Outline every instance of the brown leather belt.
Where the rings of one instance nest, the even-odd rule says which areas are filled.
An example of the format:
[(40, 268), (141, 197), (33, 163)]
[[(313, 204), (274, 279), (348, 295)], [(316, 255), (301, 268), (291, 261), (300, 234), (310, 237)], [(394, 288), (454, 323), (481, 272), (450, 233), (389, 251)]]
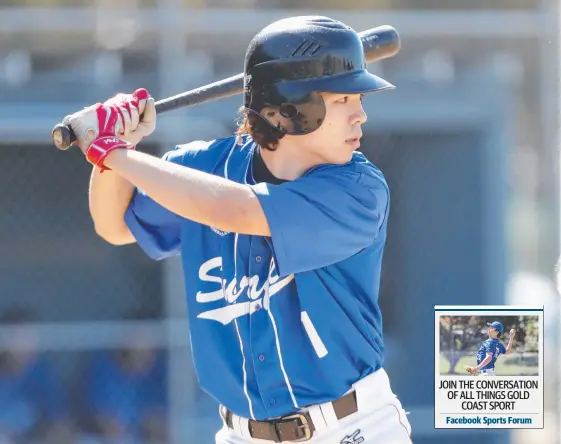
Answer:
[[(252, 438), (272, 441), (279, 443), (288, 441), (297, 442), (307, 441), (311, 439), (316, 429), (309, 412), (303, 412), (288, 415), (275, 419), (262, 421), (248, 420), (249, 432)], [(346, 395), (332, 402), (333, 408), (337, 419), (342, 419), (358, 411), (357, 407), (356, 392), (352, 391)], [(224, 419), (228, 427), (233, 429), (232, 413), (229, 409), (224, 409)]]

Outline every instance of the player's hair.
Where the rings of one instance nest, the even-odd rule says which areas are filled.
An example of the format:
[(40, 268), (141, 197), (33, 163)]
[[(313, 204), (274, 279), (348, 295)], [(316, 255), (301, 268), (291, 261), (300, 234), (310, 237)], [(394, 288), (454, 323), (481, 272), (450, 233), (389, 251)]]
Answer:
[(502, 336), (502, 332), (501, 332), (497, 329), (493, 327), (492, 327), (497, 333), (497, 338), (500, 338)]
[(242, 106), (239, 111), (238, 127), (235, 133), (239, 144), (241, 141), (241, 137), (246, 134), (251, 136), (256, 143), (263, 148), (273, 151), (277, 149), (279, 140), (283, 138), (285, 134), (279, 130), (273, 127), (255, 113), (247, 109)]

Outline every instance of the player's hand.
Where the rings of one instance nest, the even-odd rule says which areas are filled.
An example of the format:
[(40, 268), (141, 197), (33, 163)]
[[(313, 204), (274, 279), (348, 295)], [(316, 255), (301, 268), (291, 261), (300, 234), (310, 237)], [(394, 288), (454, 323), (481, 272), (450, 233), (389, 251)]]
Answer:
[(73, 114), (66, 116), (62, 123), (72, 128), (77, 138), (76, 143), (85, 155), (93, 141), (101, 137), (115, 136), (124, 141), (134, 146), (154, 131), (156, 124), (156, 115), (154, 101), (146, 89), (138, 89), (132, 94), (118, 94), (103, 103), (98, 103)]
[(514, 328), (510, 330), (509, 335), (510, 338), (514, 338), (514, 337), (516, 334), (516, 328), (515, 330)]
[(123, 127), (120, 134), (115, 134), (121, 139), (134, 145), (136, 145), (155, 130), (156, 124), (156, 112), (154, 100), (145, 89), (138, 89), (132, 94), (118, 94), (104, 103), (111, 106), (111, 105), (131, 110), (130, 119), (125, 118)]
[(466, 365), (464, 368), (467, 372), (473, 375), (474, 375), (478, 372), (477, 371), (476, 367)]

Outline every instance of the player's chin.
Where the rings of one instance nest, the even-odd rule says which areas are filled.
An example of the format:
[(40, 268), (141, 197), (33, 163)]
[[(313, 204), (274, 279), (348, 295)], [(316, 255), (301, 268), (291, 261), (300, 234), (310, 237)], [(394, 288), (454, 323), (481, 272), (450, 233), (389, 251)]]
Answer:
[(338, 152), (338, 156), (340, 159), (342, 164), (350, 161), (352, 158), (355, 151), (360, 148), (360, 143), (349, 143), (345, 142), (341, 147), (339, 151)]
[(351, 161), (354, 150), (350, 152), (345, 152), (336, 156), (333, 156), (330, 162), (331, 163), (333, 164), (337, 164), (341, 165), (347, 163)]

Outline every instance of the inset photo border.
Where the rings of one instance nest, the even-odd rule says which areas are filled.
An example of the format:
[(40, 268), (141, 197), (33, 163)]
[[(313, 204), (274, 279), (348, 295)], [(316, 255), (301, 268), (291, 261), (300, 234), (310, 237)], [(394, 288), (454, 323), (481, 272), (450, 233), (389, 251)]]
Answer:
[(435, 428), (543, 428), (544, 330), (544, 306), (435, 306)]
[(481, 375), (506, 376), (539, 376), (539, 368), (540, 354), (539, 350), (540, 318), (538, 314), (513, 314), (506, 312), (493, 315), (470, 314), (448, 314), (439, 316), (439, 358), (438, 369), (440, 375), (468, 375), (466, 368), (476, 367), (483, 362), (491, 347), (493, 354), (492, 360), (477, 373)]

